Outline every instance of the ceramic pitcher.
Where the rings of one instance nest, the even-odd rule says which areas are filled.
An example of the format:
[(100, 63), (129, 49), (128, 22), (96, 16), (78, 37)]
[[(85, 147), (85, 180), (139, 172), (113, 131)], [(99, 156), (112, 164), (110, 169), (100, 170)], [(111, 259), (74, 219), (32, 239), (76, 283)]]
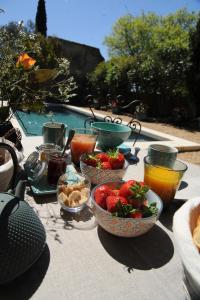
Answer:
[(49, 122), (43, 124), (43, 140), (45, 144), (47, 143), (51, 143), (59, 145), (62, 149), (64, 147), (65, 141), (65, 135), (67, 126), (65, 124), (56, 122)]

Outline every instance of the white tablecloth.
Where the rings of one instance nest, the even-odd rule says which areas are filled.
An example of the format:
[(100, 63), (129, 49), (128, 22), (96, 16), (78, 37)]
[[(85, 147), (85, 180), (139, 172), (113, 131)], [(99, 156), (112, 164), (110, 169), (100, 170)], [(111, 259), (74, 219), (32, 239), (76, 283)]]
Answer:
[[(174, 245), (172, 229), (172, 220), (174, 212), (180, 204), (176, 203), (167, 211), (162, 213), (160, 219), (152, 229), (145, 235), (135, 238), (121, 238), (110, 235), (97, 225), (94, 218), (89, 211), (85, 212), (83, 219), (75, 223), (80, 229), (74, 228), (68, 222), (69, 216), (65, 214), (62, 218), (63, 213), (55, 198), (35, 198), (35, 200), (27, 190), (26, 199), (39, 215), (46, 229), (47, 237), (47, 244), (44, 252), (38, 261), (27, 272), (12, 283), (0, 288), (0, 299), (25, 299), (44, 300), (48, 299), (71, 300), (91, 299), (98, 300), (134, 299), (147, 300), (151, 299), (158, 300), (182, 300), (187, 298), (182, 279), (182, 268), (179, 256)], [(143, 163), (136, 165), (130, 166), (125, 178), (143, 179)], [(193, 167), (196, 173), (199, 167), (189, 165), (188, 176), (189, 186), (185, 187), (185, 193), (180, 190), (180, 195), (190, 196), (190, 192), (194, 193), (191, 176)], [(197, 183), (197, 172), (194, 181), (194, 188)]]

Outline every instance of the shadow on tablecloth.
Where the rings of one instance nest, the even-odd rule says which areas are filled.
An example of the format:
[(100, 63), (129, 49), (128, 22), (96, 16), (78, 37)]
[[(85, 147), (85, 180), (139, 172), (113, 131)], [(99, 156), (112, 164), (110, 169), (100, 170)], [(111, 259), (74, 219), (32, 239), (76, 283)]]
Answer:
[(42, 254), (38, 260), (36, 262), (30, 269), (10, 283), (2, 286), (0, 286), (0, 299), (5, 300), (15, 300), (17, 299), (22, 300), (26, 300), (31, 298), (31, 297), (39, 287), (43, 280), (47, 271), (49, 265), (50, 259), (50, 254), (48, 246), (46, 245)]
[(185, 200), (177, 199), (172, 201), (174, 202), (168, 207), (163, 210), (159, 219), (159, 220), (162, 224), (164, 226), (169, 230), (172, 231), (173, 221), (173, 217), (175, 213), (185, 202)]
[(156, 269), (161, 267), (170, 261), (173, 256), (174, 252), (174, 247), (172, 242), (170, 238), (164, 230), (155, 224), (154, 226), (150, 231), (143, 235), (138, 237), (130, 238), (123, 238), (112, 235), (108, 233), (98, 225), (98, 234), (100, 241), (105, 249), (109, 254), (112, 257), (117, 261), (122, 264), (126, 267), (128, 272), (130, 273), (136, 269), (145, 270)]
[[(172, 231), (173, 221), (173, 217), (176, 211), (184, 204), (186, 200), (178, 199), (177, 199), (175, 195), (175, 198), (168, 207), (164, 208), (159, 219), (159, 220), (162, 224), (164, 226), (169, 230)], [(188, 185), (188, 183), (182, 180), (178, 190), (180, 191), (186, 189)]]

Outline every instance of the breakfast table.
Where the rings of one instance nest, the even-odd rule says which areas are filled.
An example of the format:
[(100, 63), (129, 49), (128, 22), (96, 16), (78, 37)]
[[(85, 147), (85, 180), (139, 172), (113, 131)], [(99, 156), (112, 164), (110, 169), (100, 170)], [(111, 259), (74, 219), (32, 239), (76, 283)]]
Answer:
[[(200, 167), (187, 163), (188, 169), (185, 174), (172, 206), (162, 213), (159, 219), (150, 231), (141, 236), (132, 238), (121, 238), (110, 234), (103, 230), (96, 222), (94, 217), (88, 208), (72, 219), (70, 215), (64, 212), (56, 200), (56, 195), (37, 197), (32, 194), (31, 190), (27, 187), (25, 198), (37, 213), (45, 227), (47, 237), (45, 249), (35, 264), (27, 271), (13, 282), (0, 287), (0, 300), (17, 299), (21, 300), (28, 299), (38, 300), (53, 299), (65, 300), (88, 299), (92, 300), (113, 299), (133, 299), (178, 300), (189, 299), (183, 282), (183, 272), (181, 262), (174, 241), (172, 229), (173, 214), (184, 202), (198, 195), (200, 191)], [(130, 179), (143, 180), (144, 171), (143, 158), (147, 152), (142, 149), (139, 153), (139, 162), (129, 166), (124, 178), (125, 180)]]

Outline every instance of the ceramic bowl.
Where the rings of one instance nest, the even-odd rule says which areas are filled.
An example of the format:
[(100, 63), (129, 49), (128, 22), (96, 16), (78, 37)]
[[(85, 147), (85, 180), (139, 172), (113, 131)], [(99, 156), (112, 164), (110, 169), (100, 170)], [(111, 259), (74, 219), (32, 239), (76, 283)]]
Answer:
[(58, 181), (57, 190), (57, 199), (63, 209), (67, 211), (72, 213), (76, 213), (80, 211), (86, 206), (88, 201), (90, 197), (90, 190), (91, 184), (89, 178), (83, 175), (77, 173), (70, 170), (65, 173), (66, 174), (61, 175)]
[[(93, 213), (99, 225), (103, 228), (108, 232), (114, 235), (122, 237), (134, 237), (142, 235), (149, 231), (153, 226), (156, 222), (160, 215), (163, 207), (162, 202), (159, 196), (151, 190), (148, 191), (146, 195), (148, 203), (156, 202), (158, 210), (157, 214), (150, 217), (140, 219), (115, 217), (109, 212), (100, 207), (96, 202), (94, 198), (95, 191), (101, 184), (93, 189), (91, 193), (91, 205)], [(109, 181), (111, 182), (104, 182), (107, 186), (115, 184), (118, 188), (124, 181), (115, 182)]]
[(98, 145), (101, 149), (112, 148), (119, 146), (121, 144), (127, 140), (131, 134), (132, 131), (130, 127), (126, 126), (127, 125), (113, 123), (105, 122), (95, 122), (91, 124), (91, 127), (96, 129), (98, 132), (98, 140), (97, 138)]
[(91, 183), (96, 185), (100, 184), (104, 182), (111, 181), (117, 181), (122, 180), (126, 172), (129, 165), (127, 161), (125, 159), (125, 163), (123, 168), (121, 169), (114, 169), (116, 170), (108, 169), (99, 169), (95, 167), (90, 166), (83, 162), (83, 159), (84, 155), (82, 155), (80, 159), (80, 168), (82, 173), (90, 179)]

